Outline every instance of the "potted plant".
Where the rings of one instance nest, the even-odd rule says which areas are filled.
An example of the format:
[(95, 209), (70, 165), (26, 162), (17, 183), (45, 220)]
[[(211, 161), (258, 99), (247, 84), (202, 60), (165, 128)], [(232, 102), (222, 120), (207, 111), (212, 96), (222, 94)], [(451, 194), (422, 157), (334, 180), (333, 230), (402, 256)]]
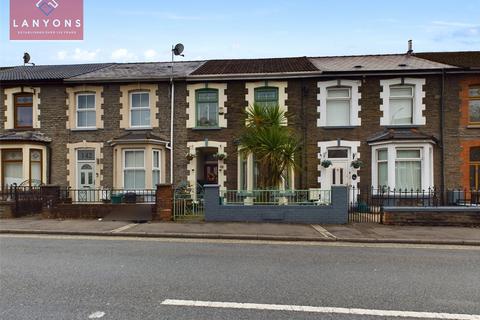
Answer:
[(196, 155), (189, 152), (186, 154), (186, 159), (189, 161), (193, 160), (196, 156)]
[(363, 167), (363, 163), (360, 159), (356, 159), (351, 162), (351, 167), (355, 168), (353, 169), (358, 169), (362, 167)]
[(214, 159), (223, 160), (226, 158), (226, 154), (222, 153), (215, 153), (213, 156)]
[(331, 166), (332, 164), (333, 163), (329, 160), (324, 160), (321, 162), (321, 166), (325, 168), (327, 168)]

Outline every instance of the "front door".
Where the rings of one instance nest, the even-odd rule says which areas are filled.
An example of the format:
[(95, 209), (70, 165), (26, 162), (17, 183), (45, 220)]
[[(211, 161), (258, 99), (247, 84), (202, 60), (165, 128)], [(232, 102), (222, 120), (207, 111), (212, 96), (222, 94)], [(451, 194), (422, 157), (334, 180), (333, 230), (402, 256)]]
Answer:
[(96, 197), (95, 196), (95, 150), (78, 150), (77, 159), (77, 188), (78, 190), (76, 196), (78, 202), (88, 202), (95, 201)]
[(334, 161), (332, 165), (332, 169), (331, 184), (333, 186), (340, 186), (347, 185), (348, 169), (346, 163), (338, 161)]
[(205, 179), (207, 184), (217, 184), (218, 182), (218, 164), (205, 164)]
[(332, 186), (345, 186), (350, 184), (349, 173), (349, 166), (350, 150), (347, 148), (329, 148), (327, 151), (328, 160), (332, 161), (332, 165), (326, 169), (327, 178), (326, 185), (321, 187), (328, 189)]

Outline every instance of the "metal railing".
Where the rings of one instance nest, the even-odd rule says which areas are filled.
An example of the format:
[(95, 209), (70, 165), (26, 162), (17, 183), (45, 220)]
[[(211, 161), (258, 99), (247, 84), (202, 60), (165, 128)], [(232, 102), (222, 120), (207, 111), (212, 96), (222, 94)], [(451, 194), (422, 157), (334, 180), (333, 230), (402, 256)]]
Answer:
[(228, 190), (221, 192), (222, 205), (331, 205), (331, 190), (310, 189), (308, 190)]
[(60, 190), (60, 197), (62, 202), (81, 203), (112, 203), (116, 204), (123, 203), (155, 203), (156, 199), (156, 189), (80, 189), (64, 188)]
[(399, 207), (430, 207), (453, 206), (459, 206), (480, 207), (480, 190), (458, 189), (450, 189), (435, 187), (421, 190), (407, 189), (396, 189), (385, 187), (357, 188), (351, 187), (349, 193), (349, 222), (382, 222), (383, 208), (388, 206)]

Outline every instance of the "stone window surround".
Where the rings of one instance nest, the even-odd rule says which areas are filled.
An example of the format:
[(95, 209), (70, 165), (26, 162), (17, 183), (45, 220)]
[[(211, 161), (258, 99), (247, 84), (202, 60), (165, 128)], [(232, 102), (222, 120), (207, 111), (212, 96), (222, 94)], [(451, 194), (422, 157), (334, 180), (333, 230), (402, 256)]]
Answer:
[[(23, 162), (22, 164), (23, 168), (23, 172), (24, 180), (29, 180), (30, 174), (30, 150), (34, 149), (42, 151), (42, 182), (47, 184), (47, 147), (43, 145), (28, 143), (9, 143), (7, 144), (0, 144), (0, 164), (2, 164), (2, 151), (4, 150), (13, 149), (22, 150)], [(0, 168), (0, 186), (3, 180), (3, 168)], [(25, 161), (26, 158), (29, 161)]]
[(460, 114), (460, 125), (466, 128), (476, 130), (480, 129), (480, 125), (476, 124), (471, 124), (469, 117), (469, 103), (470, 99), (469, 92), (469, 88), (472, 86), (480, 86), (480, 77), (476, 76), (472, 76), (470, 77), (464, 77), (464, 79), (460, 80), (460, 90), (459, 94), (460, 102), (460, 106), (459, 110)]
[(361, 93), (359, 92), (361, 85), (361, 80), (353, 80), (337, 79), (339, 80), (323, 81), (319, 81), (317, 85), (319, 89), (319, 93), (317, 97), (319, 104), (317, 108), (317, 112), (319, 113), (319, 117), (317, 120), (317, 127), (329, 127), (327, 124), (327, 119), (326, 115), (327, 111), (326, 104), (327, 106), (327, 91), (329, 88), (342, 87), (350, 88), (351, 93), (350, 114), (350, 124), (345, 126), (361, 126), (361, 118), (359, 117), (359, 113), (361, 110), (361, 105), (358, 103), (361, 98)]
[(127, 144), (115, 145), (113, 152), (113, 187), (119, 189), (124, 189), (124, 151), (129, 150), (143, 150), (144, 152), (145, 169), (146, 173), (145, 178), (145, 185), (146, 189), (153, 189), (157, 188), (153, 184), (153, 177), (151, 173), (153, 169), (153, 151), (160, 151), (160, 183), (165, 183), (166, 175), (166, 151), (164, 145), (160, 145), (144, 143), (140, 143), (136, 144)]
[[(153, 84), (137, 83), (139, 84), (121, 85), (120, 88), (121, 95), (120, 100), (120, 111), (121, 117), (120, 124), (120, 128), (125, 129), (135, 130), (136, 129), (141, 130), (159, 127), (159, 123), (157, 117), (159, 110), (158, 104), (159, 100), (158, 91), (158, 84)], [(130, 113), (131, 109), (130, 104), (130, 94), (137, 91), (140, 92), (149, 92), (150, 119), (150, 127), (131, 127), (130, 118)]]
[[(349, 148), (349, 162), (354, 161), (353, 157), (355, 154), (355, 159), (361, 159), (361, 155), (358, 150), (361, 144), (361, 141), (337, 140), (331, 140), (329, 141), (319, 141), (317, 145), (319, 149), (319, 153), (317, 155), (319, 162), (317, 169), (319, 171), (319, 175), (317, 180), (322, 189), (327, 184), (328, 184), (326, 180), (327, 178), (326, 170), (329, 168), (325, 168), (320, 164), (322, 160), (328, 159), (327, 152), (329, 148)], [(352, 181), (351, 178), (352, 174), (357, 174), (358, 170), (350, 166), (350, 163), (347, 163), (349, 172), (347, 176), (351, 186), (357, 188), (360, 182), (360, 178), (358, 175), (356, 180)]]
[(278, 96), (279, 106), (281, 111), (288, 112), (288, 106), (285, 104), (288, 99), (287, 89), (288, 87), (288, 81), (281, 81), (263, 80), (265, 81), (247, 82), (245, 84), (247, 91), (245, 98), (247, 103), (246, 108), (253, 105), (255, 102), (255, 89), (263, 87), (274, 87), (278, 88)]
[(227, 128), (227, 120), (225, 116), (227, 113), (227, 108), (225, 104), (228, 98), (226, 93), (227, 87), (227, 83), (198, 83), (194, 84), (187, 84), (187, 98), (186, 96), (187, 107), (186, 114), (187, 112), (186, 128), (196, 128), (196, 118), (197, 114), (196, 105), (196, 91), (203, 89), (213, 89), (218, 90), (218, 110), (219, 114), (218, 121), (218, 128)]
[(391, 189), (395, 189), (395, 173), (396, 151), (398, 149), (420, 149), (421, 153), (421, 168), (422, 172), (421, 183), (421, 187), (426, 190), (434, 186), (434, 153), (432, 141), (388, 141), (384, 142), (380, 142), (372, 144), (371, 164), (372, 176), (372, 186), (378, 186), (377, 159), (377, 150), (382, 149), (388, 149), (388, 184)]
[(380, 85), (382, 89), (380, 93), (381, 102), (380, 109), (382, 112), (382, 116), (380, 119), (380, 126), (409, 126), (407, 125), (400, 125), (390, 124), (390, 116), (389, 112), (390, 108), (389, 104), (390, 98), (390, 87), (396, 85), (410, 85), (414, 86), (413, 115), (413, 122), (411, 125), (426, 125), (426, 118), (424, 114), (426, 107), (423, 101), (425, 94), (424, 86), (427, 81), (423, 78), (396, 78), (390, 79), (380, 80)]
[[(193, 141), (187, 143), (188, 153), (196, 155), (197, 153), (197, 149), (206, 147), (213, 148), (217, 148), (217, 152), (227, 155), (226, 151), (227, 142), (223, 142), (215, 141), (208, 140), (208, 146), (206, 141)], [(196, 157), (187, 163), (187, 172), (188, 170), (187, 180), (192, 188), (193, 195), (196, 195), (197, 175), (197, 162)], [(226, 184), (227, 178), (226, 174), (227, 166), (224, 159), (218, 159), (218, 182), (221, 190), (226, 190)]]
[(4, 129), (15, 129), (14, 118), (14, 95), (20, 93), (33, 93), (32, 114), (32, 120), (33, 118), (32, 126), (35, 130), (41, 128), (40, 119), (40, 112), (39, 105), (41, 104), (41, 100), (39, 96), (41, 91), (40, 87), (32, 87), (23, 86), (19, 87), (7, 88), (3, 91), (6, 97), (4, 114), (5, 118), (4, 123)]
[(70, 87), (66, 88), (67, 96), (66, 102), (67, 108), (67, 117), (66, 128), (72, 130), (88, 130), (92, 128), (77, 128), (77, 94), (90, 93), (95, 94), (96, 129), (103, 129), (104, 127), (102, 118), (104, 113), (103, 104), (104, 106), (104, 99), (102, 95), (103, 91), (103, 86), (85, 86), (84, 85), (80, 86)]
[(84, 140), (82, 142), (74, 143), (67, 143), (67, 182), (70, 187), (74, 189), (78, 189), (77, 180), (77, 152), (75, 152), (79, 149), (95, 149), (95, 188), (99, 189), (102, 185), (103, 181), (103, 164), (102, 160), (103, 158), (103, 154), (102, 150), (105, 145), (101, 142), (88, 142)]
[[(254, 165), (254, 159), (253, 154), (248, 154), (246, 158), (247, 166), (247, 170), (246, 174), (247, 180), (247, 190), (253, 190)], [(241, 173), (242, 175), (242, 157), (240, 151), (240, 147), (238, 148), (237, 169), (237, 189), (242, 190), (241, 182), (242, 180)], [(290, 184), (290, 189), (295, 190), (295, 172), (294, 168), (290, 168), (289, 180)], [(285, 189), (284, 184), (279, 188)]]

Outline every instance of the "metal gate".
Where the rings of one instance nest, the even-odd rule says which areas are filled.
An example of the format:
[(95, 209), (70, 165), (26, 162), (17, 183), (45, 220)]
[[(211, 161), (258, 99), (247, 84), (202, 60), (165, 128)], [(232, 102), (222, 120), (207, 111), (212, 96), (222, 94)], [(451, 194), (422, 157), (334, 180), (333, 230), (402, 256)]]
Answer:
[(203, 187), (198, 183), (195, 188), (191, 187), (188, 182), (183, 182), (176, 187), (174, 191), (174, 212), (173, 216), (174, 220), (200, 220), (204, 218), (204, 191)]
[(376, 192), (376, 190), (368, 188), (362, 189), (351, 187), (349, 189), (349, 196), (348, 219), (350, 223), (383, 223), (383, 213), (384, 199), (381, 193)]

